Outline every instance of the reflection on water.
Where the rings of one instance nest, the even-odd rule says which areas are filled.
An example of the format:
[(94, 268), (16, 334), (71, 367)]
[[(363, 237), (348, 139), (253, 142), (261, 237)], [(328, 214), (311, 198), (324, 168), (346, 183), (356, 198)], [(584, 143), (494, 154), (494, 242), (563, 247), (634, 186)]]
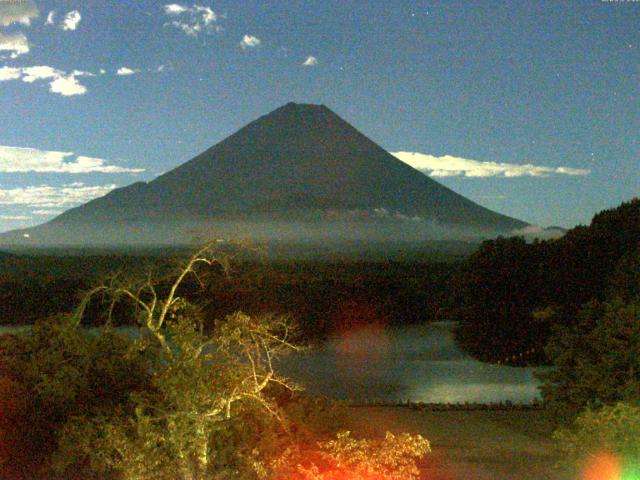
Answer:
[(519, 368), (485, 364), (474, 360), (456, 347), (451, 330), (453, 322), (439, 322), (426, 325), (383, 330), (374, 327), (362, 329), (346, 336), (334, 338), (321, 347), (288, 359), (283, 366), (285, 373), (304, 384), (311, 393), (321, 394), (340, 399), (396, 401), (447, 402), (530, 402), (539, 397), (538, 380), (533, 377), (534, 368)]
[[(321, 347), (299, 354), (287, 357), (280, 366), (283, 373), (303, 384), (310, 393), (325, 395), (337, 399), (428, 402), (435, 403), (477, 402), (481, 403), (510, 401), (520, 403), (530, 402), (539, 397), (538, 380), (533, 377), (534, 368), (521, 368), (484, 364), (471, 358), (456, 347), (451, 330), (453, 322), (439, 322), (426, 325), (387, 329), (376, 327), (366, 327), (330, 340)], [(0, 327), (0, 333), (20, 331), (30, 327)]]

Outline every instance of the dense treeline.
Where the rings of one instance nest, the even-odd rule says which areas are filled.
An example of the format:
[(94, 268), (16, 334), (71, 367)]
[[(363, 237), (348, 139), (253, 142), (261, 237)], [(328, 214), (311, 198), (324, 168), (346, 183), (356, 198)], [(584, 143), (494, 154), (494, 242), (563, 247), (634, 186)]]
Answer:
[(345, 330), (361, 324), (398, 325), (423, 322), (435, 319), (444, 297), (446, 281), (454, 267), (450, 264), (369, 263), (365, 264), (334, 264), (278, 265), (269, 267), (245, 266), (242, 271), (225, 279), (223, 283), (216, 285), (211, 292), (204, 292), (207, 298), (205, 303), (210, 311), (210, 317), (218, 318), (242, 307), (246, 311), (253, 313), (268, 311), (280, 313), (290, 313), (302, 323), (304, 332), (312, 338), (320, 338), (336, 330)]
[(500, 238), (483, 243), (477, 252), (471, 255), (451, 282), (451, 293), (446, 311), (446, 316), (460, 321), (455, 336), (463, 348), (482, 360), (517, 364), (546, 362), (544, 349), (554, 325), (574, 326), (583, 305), (592, 300), (601, 301), (611, 295), (612, 290), (634, 289), (623, 273), (634, 269), (633, 259), (640, 247), (640, 199), (636, 199), (595, 215), (590, 225), (575, 227), (560, 239), (528, 243), (522, 238)]
[(59, 313), (69, 312), (76, 306), (83, 291), (113, 271), (130, 271), (142, 268), (155, 260), (151, 257), (108, 255), (75, 256), (29, 255), (18, 255), (0, 254), (0, 325), (14, 325), (31, 324), (37, 321)]
[[(299, 321), (308, 339), (321, 338), (335, 330), (346, 329), (356, 324), (375, 323), (382, 325), (397, 325), (424, 322), (436, 318), (446, 295), (447, 281), (458, 266), (455, 262), (424, 263), (416, 262), (369, 262), (267, 261), (234, 263), (227, 275), (213, 275), (204, 288), (193, 278), (183, 286), (183, 293), (202, 306), (210, 322), (241, 309), (251, 314), (270, 312), (290, 315)], [(156, 257), (103, 255), (99, 256), (50, 257), (13, 257), (0, 278), (0, 324), (29, 324), (52, 315), (71, 311), (77, 304), (82, 293), (117, 270), (122, 278), (153, 264), (161, 279), (163, 269), (171, 266), (173, 261)], [(87, 322), (102, 324), (105, 320), (103, 310), (94, 301)], [(120, 322), (127, 318), (133, 323), (133, 311), (113, 316)], [(166, 277), (162, 284), (168, 287), (171, 279)], [(118, 309), (131, 308), (119, 304)], [(160, 260), (166, 267), (158, 266)]]

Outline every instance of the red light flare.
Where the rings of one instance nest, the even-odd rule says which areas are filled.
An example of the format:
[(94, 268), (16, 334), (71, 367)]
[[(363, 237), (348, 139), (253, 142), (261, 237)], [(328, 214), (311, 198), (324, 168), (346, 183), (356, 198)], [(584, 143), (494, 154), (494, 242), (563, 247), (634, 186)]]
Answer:
[(376, 361), (383, 355), (389, 352), (391, 342), (387, 332), (387, 325), (381, 308), (374, 302), (352, 298), (337, 305), (331, 316), (331, 323), (336, 329), (336, 346), (338, 353), (352, 357), (366, 357), (367, 361)]
[(620, 480), (622, 472), (621, 461), (616, 455), (609, 452), (604, 451), (590, 457), (586, 462), (581, 479), (584, 480)]

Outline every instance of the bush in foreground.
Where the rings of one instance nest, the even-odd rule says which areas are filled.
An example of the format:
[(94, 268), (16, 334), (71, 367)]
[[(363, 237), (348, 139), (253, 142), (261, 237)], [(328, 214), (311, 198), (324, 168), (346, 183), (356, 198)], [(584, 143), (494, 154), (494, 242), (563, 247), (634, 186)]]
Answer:
[(355, 439), (350, 436), (350, 432), (346, 431), (337, 434), (335, 439), (318, 443), (318, 449), (304, 451), (288, 449), (283, 456), (273, 463), (274, 471), (271, 480), (341, 480), (345, 479), (356, 480), (417, 480), (421, 474), (415, 462), (430, 451), (430, 443), (419, 435), (410, 435), (406, 433), (396, 436), (388, 432), (383, 440)]
[(596, 475), (596, 470), (600, 470), (600, 478), (609, 478), (604, 475), (603, 470), (608, 469), (619, 473), (611, 478), (636, 478), (640, 470), (640, 407), (627, 403), (620, 402), (613, 405), (605, 406), (597, 410), (587, 409), (579, 415), (572, 426), (563, 428), (556, 431), (554, 436), (558, 441), (566, 461), (584, 471), (583, 478), (596, 478), (588, 475)]

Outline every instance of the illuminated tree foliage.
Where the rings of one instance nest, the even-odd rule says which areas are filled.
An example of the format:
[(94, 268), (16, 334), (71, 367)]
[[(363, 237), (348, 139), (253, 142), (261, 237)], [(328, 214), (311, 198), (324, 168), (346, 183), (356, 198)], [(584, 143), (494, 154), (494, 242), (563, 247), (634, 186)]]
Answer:
[[(150, 274), (138, 281), (114, 277), (88, 292), (74, 315), (40, 323), (29, 332), (3, 341), (10, 370), (22, 372), (16, 381), (29, 393), (33, 432), (43, 434), (38, 465), (43, 478), (144, 480), (149, 479), (184, 480), (274, 478), (285, 467), (306, 479), (330, 479), (328, 467), (362, 474), (376, 472), (384, 479), (410, 478), (417, 471), (412, 459), (425, 453), (428, 446), (421, 437), (389, 436), (382, 442), (350, 439), (347, 435), (320, 445), (320, 462), (308, 464), (305, 458), (283, 455), (297, 445), (314, 443), (335, 430), (334, 412), (319, 401), (307, 399), (297, 394), (298, 386), (276, 372), (279, 358), (296, 349), (296, 328), (287, 316), (272, 315), (251, 316), (238, 312), (207, 326), (201, 309), (186, 300), (181, 291), (188, 280), (204, 285), (207, 275), (227, 271), (228, 265), (207, 244), (165, 281), (156, 281)], [(97, 301), (104, 307), (107, 326), (91, 331), (81, 326), (84, 313)], [(126, 334), (109, 326), (123, 310), (136, 315), (138, 328)], [(123, 303), (135, 307), (122, 310)]]
[(137, 284), (120, 285), (114, 282), (96, 287), (85, 298), (75, 316), (78, 322), (92, 297), (99, 294), (110, 300), (109, 311), (118, 301), (127, 300), (137, 306), (140, 326), (139, 338), (132, 342), (131, 356), (143, 356), (149, 364), (151, 388), (131, 396), (130, 401), (133, 413), (114, 411), (88, 418), (80, 416), (72, 417), (62, 430), (60, 437), (60, 449), (54, 461), (61, 474), (76, 465), (70, 452), (82, 452), (93, 470), (106, 474), (118, 474), (124, 479), (178, 478), (188, 480), (211, 478), (213, 473), (236, 474), (254, 461), (240, 445), (220, 445), (220, 439), (228, 436), (236, 420), (248, 410), (258, 408), (277, 419), (279, 414), (277, 405), (265, 392), (274, 385), (287, 389), (296, 389), (295, 385), (275, 372), (274, 363), (283, 353), (299, 348), (290, 342), (294, 328), (288, 318), (276, 316), (250, 317), (239, 312), (216, 324), (213, 333), (206, 333), (199, 309), (179, 295), (179, 288), (189, 274), (199, 280), (198, 267), (224, 263), (212, 255), (211, 245), (194, 254), (178, 273), (166, 292), (159, 292), (150, 277)]
[(421, 476), (416, 462), (431, 450), (429, 442), (419, 435), (403, 434), (396, 436), (387, 431), (385, 438), (380, 440), (353, 439), (348, 431), (338, 432), (334, 439), (318, 443), (318, 449), (304, 451), (288, 449), (283, 456), (274, 463), (275, 470), (272, 479), (277, 480), (416, 480)]

